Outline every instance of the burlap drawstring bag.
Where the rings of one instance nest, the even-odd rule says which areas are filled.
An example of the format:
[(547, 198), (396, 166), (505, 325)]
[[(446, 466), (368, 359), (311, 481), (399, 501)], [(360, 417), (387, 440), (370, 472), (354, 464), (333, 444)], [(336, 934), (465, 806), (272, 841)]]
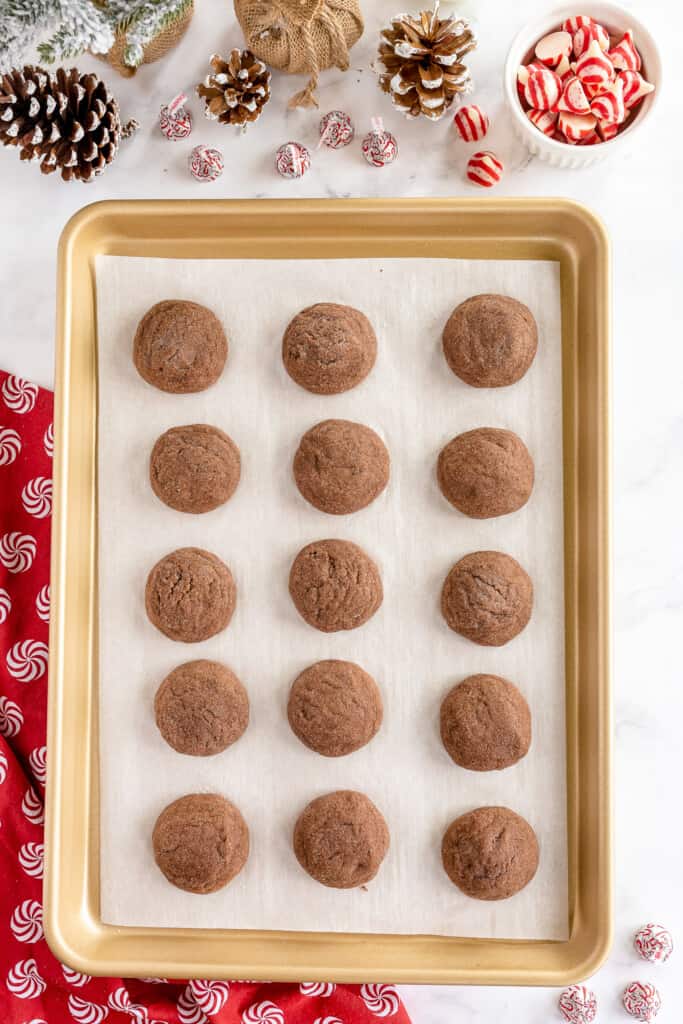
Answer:
[[(149, 64), (162, 58), (179, 42), (189, 26), (194, 12), (194, 4), (190, 3), (180, 16), (171, 21), (160, 33), (145, 46), (143, 59), (140, 64)], [(124, 52), (127, 41), (125, 31), (117, 32), (114, 44), (106, 55), (102, 55), (122, 77), (133, 77), (139, 68), (126, 64), (124, 60)]]
[(257, 57), (272, 67), (290, 73), (308, 73), (310, 77), (305, 89), (295, 94), (289, 101), (289, 107), (309, 107), (318, 105), (315, 96), (319, 72), (334, 66), (346, 71), (349, 66), (348, 51), (362, 35), (364, 24), (357, 0), (234, 0), (235, 12), (246, 39), (247, 45)]

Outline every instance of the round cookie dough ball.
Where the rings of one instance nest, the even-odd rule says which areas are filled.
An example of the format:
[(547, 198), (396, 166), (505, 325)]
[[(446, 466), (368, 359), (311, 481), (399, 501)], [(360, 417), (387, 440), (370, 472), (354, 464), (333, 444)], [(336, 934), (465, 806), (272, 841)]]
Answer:
[(523, 630), (530, 619), (533, 603), (533, 585), (529, 576), (514, 558), (499, 551), (478, 551), (464, 557), (452, 567), (444, 583), (441, 596), (441, 611), (448, 625), (451, 629), (476, 643), (486, 646), (500, 646), (508, 642)]
[(373, 678), (355, 663), (341, 660), (325, 660), (316, 663), (303, 671), (292, 684), (288, 704), (288, 719), (293, 732), (309, 748), (325, 756), (338, 757), (352, 753), (367, 744), (379, 730), (383, 715), (383, 706), (380, 692)]
[(443, 700), (440, 711), (440, 734), (446, 751), (456, 764), (469, 770), (480, 771), (500, 770), (513, 765), (527, 754), (531, 740), (531, 714), (526, 700), (514, 684), (498, 676), (480, 674), (471, 676), (452, 688)]
[(156, 304), (144, 315), (137, 328), (134, 340), (133, 359), (138, 372), (150, 384), (164, 391), (179, 394), (203, 391), (218, 380), (223, 370), (228, 354), (228, 342), (221, 323), (212, 311), (196, 303), (183, 300), (166, 300)]
[(158, 438), (151, 453), (149, 470), (152, 489), (159, 499), (170, 507), (181, 512), (202, 513), (212, 510), (227, 502), (239, 484), (241, 463), (239, 450), (230, 437), (218, 428), (203, 423), (171, 428)]
[(441, 492), (454, 507), (469, 517), (483, 519), (505, 515), (520, 509), (528, 501), (534, 482), (534, 465), (527, 448), (516, 434), (507, 430), (491, 428), (480, 428), (457, 435), (440, 452), (437, 465), (437, 476)]
[(471, 297), (456, 307), (445, 326), (442, 340), (445, 357), (452, 371), (465, 382), (475, 387), (498, 387), (510, 385), (521, 379), (530, 367), (537, 350), (538, 335), (536, 322), (529, 308), (515, 299), (503, 295), (484, 294)]
[(289, 591), (298, 612), (307, 623), (324, 632), (333, 632), (353, 629), (364, 624), (379, 608), (383, 599), (382, 581), (377, 567), (371, 558), (357, 545), (349, 541), (334, 539), (326, 539), (309, 544), (300, 551), (292, 565), (289, 578)]
[(328, 887), (344, 889), (354, 888), (365, 884), (375, 877), (388, 850), (390, 841), (389, 832), (385, 819), (369, 798), (360, 792), (344, 790), (330, 793), (313, 800), (300, 815), (295, 826), (293, 840), (295, 854), (302, 868), (317, 881)]
[(199, 894), (213, 893), (227, 885), (242, 869), (249, 855), (249, 830), (238, 808), (228, 800), (217, 794), (190, 794), (177, 799), (162, 811), (155, 824), (152, 837), (155, 862), (170, 883), (183, 890)]
[(303, 435), (293, 461), (294, 477), (300, 492), (314, 507), (324, 512), (339, 515), (353, 513), (369, 505), (386, 487), (389, 479), (390, 463), (389, 452), (380, 437), (369, 427), (351, 421), (331, 419), (318, 423)]
[(189, 547), (179, 549), (162, 558), (149, 573), (145, 593), (146, 612), (151, 622), (163, 633), (171, 639), (188, 643), (205, 640), (226, 628), (230, 621), (236, 604), (236, 587), (230, 570), (216, 555), (202, 549)]
[(483, 900), (497, 900), (509, 898), (525, 887), (535, 875), (539, 860), (539, 850), (537, 838), (533, 829), (525, 819), (506, 807), (480, 807), (455, 819), (445, 832), (442, 842), (442, 860), (444, 868), (451, 881), (468, 896)]
[(366, 377), (376, 361), (377, 341), (372, 325), (363, 313), (350, 306), (333, 303), (318, 303), (303, 310), (294, 317), (287, 327), (283, 338), (282, 355), (285, 368), (294, 381), (306, 390), (318, 394), (336, 394), (352, 389)]
[(246, 729), (249, 721), (249, 700), (244, 686), (231, 670), (218, 662), (202, 659), (180, 665), (165, 678), (157, 690), (154, 702), (155, 720), (160, 733), (169, 745), (179, 753), (198, 756), (218, 754), (239, 739)]

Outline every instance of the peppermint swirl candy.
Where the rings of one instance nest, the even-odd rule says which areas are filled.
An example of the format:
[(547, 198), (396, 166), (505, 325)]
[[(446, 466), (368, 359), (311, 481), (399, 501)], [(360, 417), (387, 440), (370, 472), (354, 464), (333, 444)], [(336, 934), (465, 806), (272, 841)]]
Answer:
[(35, 777), (40, 784), (44, 786), (46, 781), (46, 770), (47, 766), (46, 759), (46, 745), (34, 749), (29, 756), (29, 763)]
[(14, 429), (7, 427), (0, 427), (0, 466), (8, 465), (15, 461), (21, 449), (21, 439), (19, 433)]
[(243, 1024), (284, 1024), (284, 1016), (283, 1012), (277, 1005), (270, 1001), (266, 1000), (249, 1007), (242, 1015), (242, 1020)]
[(1, 392), (4, 404), (13, 411), (20, 414), (24, 414), (33, 410), (38, 394), (38, 389), (36, 385), (17, 376), (9, 375), (2, 384)]
[(6, 660), (7, 669), (14, 678), (21, 682), (31, 682), (42, 677), (46, 672), (48, 660), (48, 646), (42, 641), (27, 640), (14, 644), (7, 653)]
[(10, 928), (17, 941), (25, 943), (34, 943), (43, 938), (43, 912), (41, 904), (35, 900), (26, 900), (14, 909), (10, 921)]
[(150, 984), (168, 984), (168, 979), (159, 977), (144, 977), (140, 979), (143, 982)]
[(594, 992), (585, 986), (579, 984), (570, 986), (562, 992), (559, 998), (558, 1005), (562, 1017), (570, 1024), (590, 1024), (595, 1019), (597, 1012), (597, 1001)]
[(68, 1009), (70, 1014), (73, 1019), (81, 1024), (100, 1024), (108, 1015), (109, 1011), (107, 1007), (84, 1000), (70, 993), (68, 1000)]
[(148, 1019), (146, 1007), (131, 1002), (128, 990), (123, 985), (108, 996), (108, 1005), (110, 1008), (126, 1014), (141, 1024), (147, 1024)]
[(31, 999), (40, 995), (45, 991), (46, 985), (38, 970), (35, 959), (31, 958), (17, 962), (10, 970), (6, 980), (7, 989), (20, 999)]
[(300, 993), (305, 996), (314, 997), (328, 997), (332, 995), (335, 990), (335, 984), (331, 983), (321, 983), (314, 982), (310, 983), (301, 983), (299, 986)]
[(382, 984), (366, 984), (361, 986), (360, 992), (361, 998), (369, 1011), (379, 1017), (387, 1017), (395, 1015), (399, 1008), (399, 997), (394, 986)]
[(313, 1023), (314, 1024), (343, 1024), (342, 1020), (335, 1016), (317, 1017)]
[(18, 704), (5, 696), (0, 696), (0, 734), (8, 738), (12, 738), (18, 734), (24, 721), (22, 712)]
[(44, 823), (44, 810), (42, 802), (35, 792), (34, 787), (29, 787), (26, 791), (22, 800), (21, 809), (28, 821), (37, 825)]
[(180, 1024), (209, 1024), (208, 1020), (201, 1008), (197, 1005), (189, 985), (182, 992), (177, 1001), (176, 1008), (178, 1017)]
[(92, 979), (90, 975), (73, 970), (67, 966), (62, 964), (61, 967), (65, 980), (70, 984), (76, 987), (81, 987), (89, 982)]
[(26, 512), (33, 517), (41, 519), (50, 515), (52, 508), (52, 480), (46, 477), (38, 476), (27, 483), (21, 491), (21, 501)]
[(229, 997), (229, 983), (220, 981), (200, 980), (190, 980), (188, 987), (196, 1003), (206, 1015), (215, 1015), (222, 1009)]
[(651, 963), (663, 963), (669, 958), (673, 950), (673, 940), (670, 932), (662, 926), (654, 923), (648, 923), (638, 930), (634, 938), (634, 946), (641, 958)]
[(42, 621), (49, 622), (50, 616), (50, 585), (46, 583), (37, 594), (35, 602), (36, 612), (38, 616)]
[[(18, 861), (25, 873), (31, 877), (42, 878), (43, 872), (44, 850), (44, 843), (30, 842), (21, 845), (18, 855)], [(66, 971), (67, 967), (62, 969)]]
[(26, 571), (31, 567), (36, 553), (37, 545), (35, 539), (30, 535), (16, 531), (4, 535), (0, 540), (0, 563), (11, 573), (21, 573)]
[(7, 776), (8, 768), (8, 762), (7, 758), (4, 753), (0, 751), (0, 785), (4, 782)]
[(43, 435), (43, 446), (46, 454), (49, 458), (53, 458), (54, 448), (54, 432), (53, 425), (51, 422)]
[(12, 606), (11, 598), (9, 593), (4, 588), (0, 588), (0, 624), (4, 623), (7, 619)]

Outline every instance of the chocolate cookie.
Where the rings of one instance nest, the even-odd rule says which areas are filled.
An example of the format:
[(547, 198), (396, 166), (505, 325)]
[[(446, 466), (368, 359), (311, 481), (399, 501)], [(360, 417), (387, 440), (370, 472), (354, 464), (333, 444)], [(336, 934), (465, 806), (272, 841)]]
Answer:
[(180, 665), (165, 678), (157, 690), (154, 703), (155, 718), (158, 729), (168, 744), (181, 754), (204, 756), (219, 753), (235, 742), (246, 730), (249, 719), (249, 700), (244, 686), (229, 668), (215, 661), (197, 660)]
[(283, 338), (282, 355), (285, 368), (294, 381), (307, 390), (317, 394), (336, 394), (352, 389), (366, 377), (376, 361), (377, 341), (371, 324), (364, 314), (350, 306), (333, 303), (318, 303), (303, 310), (294, 317), (287, 327)]
[(227, 434), (215, 427), (203, 423), (171, 428), (158, 438), (150, 456), (150, 480), (153, 491), (167, 506), (182, 512), (203, 513), (221, 506), (232, 496), (239, 482), (241, 461), (238, 448)]
[(534, 830), (523, 817), (504, 807), (481, 807), (454, 820), (445, 832), (442, 842), (442, 860), (444, 868), (452, 882), (468, 896), (483, 900), (501, 900), (514, 895), (526, 886), (535, 875), (539, 860), (538, 842)]
[(218, 794), (190, 794), (177, 799), (162, 811), (155, 824), (152, 838), (155, 861), (169, 882), (182, 890), (199, 894), (213, 893), (227, 885), (242, 869), (249, 855), (249, 830), (238, 808)]
[(145, 593), (146, 612), (151, 622), (170, 639), (186, 642), (196, 642), (205, 640), (226, 628), (234, 611), (236, 600), (236, 589), (230, 569), (215, 555), (202, 549), (189, 547), (179, 549), (162, 558), (149, 573)]
[(441, 596), (441, 611), (450, 628), (468, 639), (485, 646), (500, 646), (508, 642), (524, 629), (530, 619), (533, 602), (533, 585), (529, 576), (514, 558), (498, 551), (478, 551), (464, 557), (452, 567), (444, 583)]
[(514, 684), (498, 676), (481, 674), (470, 676), (452, 688), (442, 702), (440, 713), (440, 732), (444, 747), (454, 762), (464, 768), (476, 771), (501, 770), (514, 764), (528, 753), (531, 740), (531, 717), (529, 707), (524, 697)]
[(513, 384), (522, 378), (530, 366), (536, 353), (538, 337), (536, 322), (530, 310), (521, 302), (506, 296), (490, 294), (472, 296), (455, 308), (445, 326), (442, 340), (445, 357), (452, 371), (465, 382), (475, 387), (499, 387)]
[(292, 565), (289, 578), (289, 591), (297, 610), (307, 623), (324, 632), (333, 632), (353, 629), (364, 624), (379, 608), (383, 599), (382, 581), (376, 565), (360, 547), (350, 541), (327, 539), (309, 544), (300, 551)]
[(363, 885), (375, 877), (389, 847), (389, 831), (384, 817), (368, 797), (359, 792), (344, 790), (330, 793), (313, 800), (298, 817), (293, 836), (294, 852), (302, 868), (317, 881), (329, 887), (347, 889)]
[(353, 513), (369, 505), (387, 485), (389, 478), (390, 458), (386, 447), (378, 435), (367, 426), (346, 420), (325, 420), (308, 430), (302, 437), (293, 462), (294, 477), (301, 494), (315, 507), (324, 512), (338, 515)]
[(324, 660), (314, 664), (302, 672), (293, 683), (288, 702), (288, 719), (294, 734), (309, 748), (325, 756), (332, 757), (347, 755), (367, 744), (380, 728), (383, 714), (382, 698), (374, 679), (357, 664), (340, 660)]
[(176, 394), (200, 392), (216, 382), (222, 373), (228, 355), (228, 343), (222, 325), (213, 312), (202, 305), (184, 300), (166, 300), (156, 304), (144, 315), (138, 326), (134, 340), (133, 360), (138, 371), (147, 382), (164, 391)]
[(442, 493), (453, 506), (469, 517), (481, 519), (504, 515), (516, 511), (528, 501), (534, 483), (534, 465), (526, 446), (516, 434), (507, 430), (491, 428), (479, 428), (456, 436), (440, 452), (437, 465), (437, 477)]

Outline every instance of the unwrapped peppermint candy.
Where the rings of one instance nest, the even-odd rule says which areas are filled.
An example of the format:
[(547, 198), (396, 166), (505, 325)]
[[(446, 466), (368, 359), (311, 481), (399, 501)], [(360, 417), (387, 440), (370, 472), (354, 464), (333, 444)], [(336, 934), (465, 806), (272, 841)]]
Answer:
[(673, 940), (670, 932), (660, 924), (648, 923), (637, 931), (634, 938), (634, 946), (641, 958), (651, 963), (664, 963), (670, 956), (673, 950)]
[(189, 168), (192, 175), (196, 180), (204, 182), (213, 182), (222, 175), (224, 167), (224, 160), (220, 150), (202, 145), (197, 145), (191, 152), (189, 160)]
[(561, 993), (558, 1004), (561, 1015), (568, 1024), (590, 1024), (595, 1019), (597, 1012), (597, 1002), (594, 992), (583, 985), (572, 985)]
[(311, 163), (309, 150), (298, 142), (289, 142), (279, 147), (277, 151), (275, 165), (279, 174), (285, 178), (296, 179), (300, 178), (309, 170)]
[(461, 139), (466, 142), (476, 142), (484, 138), (489, 128), (489, 117), (476, 105), (462, 106), (455, 115), (453, 121), (455, 129)]
[(638, 1021), (648, 1024), (654, 1020), (661, 1006), (661, 997), (656, 988), (651, 983), (635, 981), (629, 984), (623, 993), (623, 1004), (626, 1011)]
[(492, 151), (478, 151), (469, 159), (467, 166), (467, 178), (474, 184), (484, 187), (492, 187), (500, 181), (503, 173), (503, 163)]
[(348, 145), (353, 140), (354, 130), (351, 119), (345, 112), (338, 110), (332, 110), (322, 117), (320, 124), (320, 144), (333, 149), (337, 149)]

